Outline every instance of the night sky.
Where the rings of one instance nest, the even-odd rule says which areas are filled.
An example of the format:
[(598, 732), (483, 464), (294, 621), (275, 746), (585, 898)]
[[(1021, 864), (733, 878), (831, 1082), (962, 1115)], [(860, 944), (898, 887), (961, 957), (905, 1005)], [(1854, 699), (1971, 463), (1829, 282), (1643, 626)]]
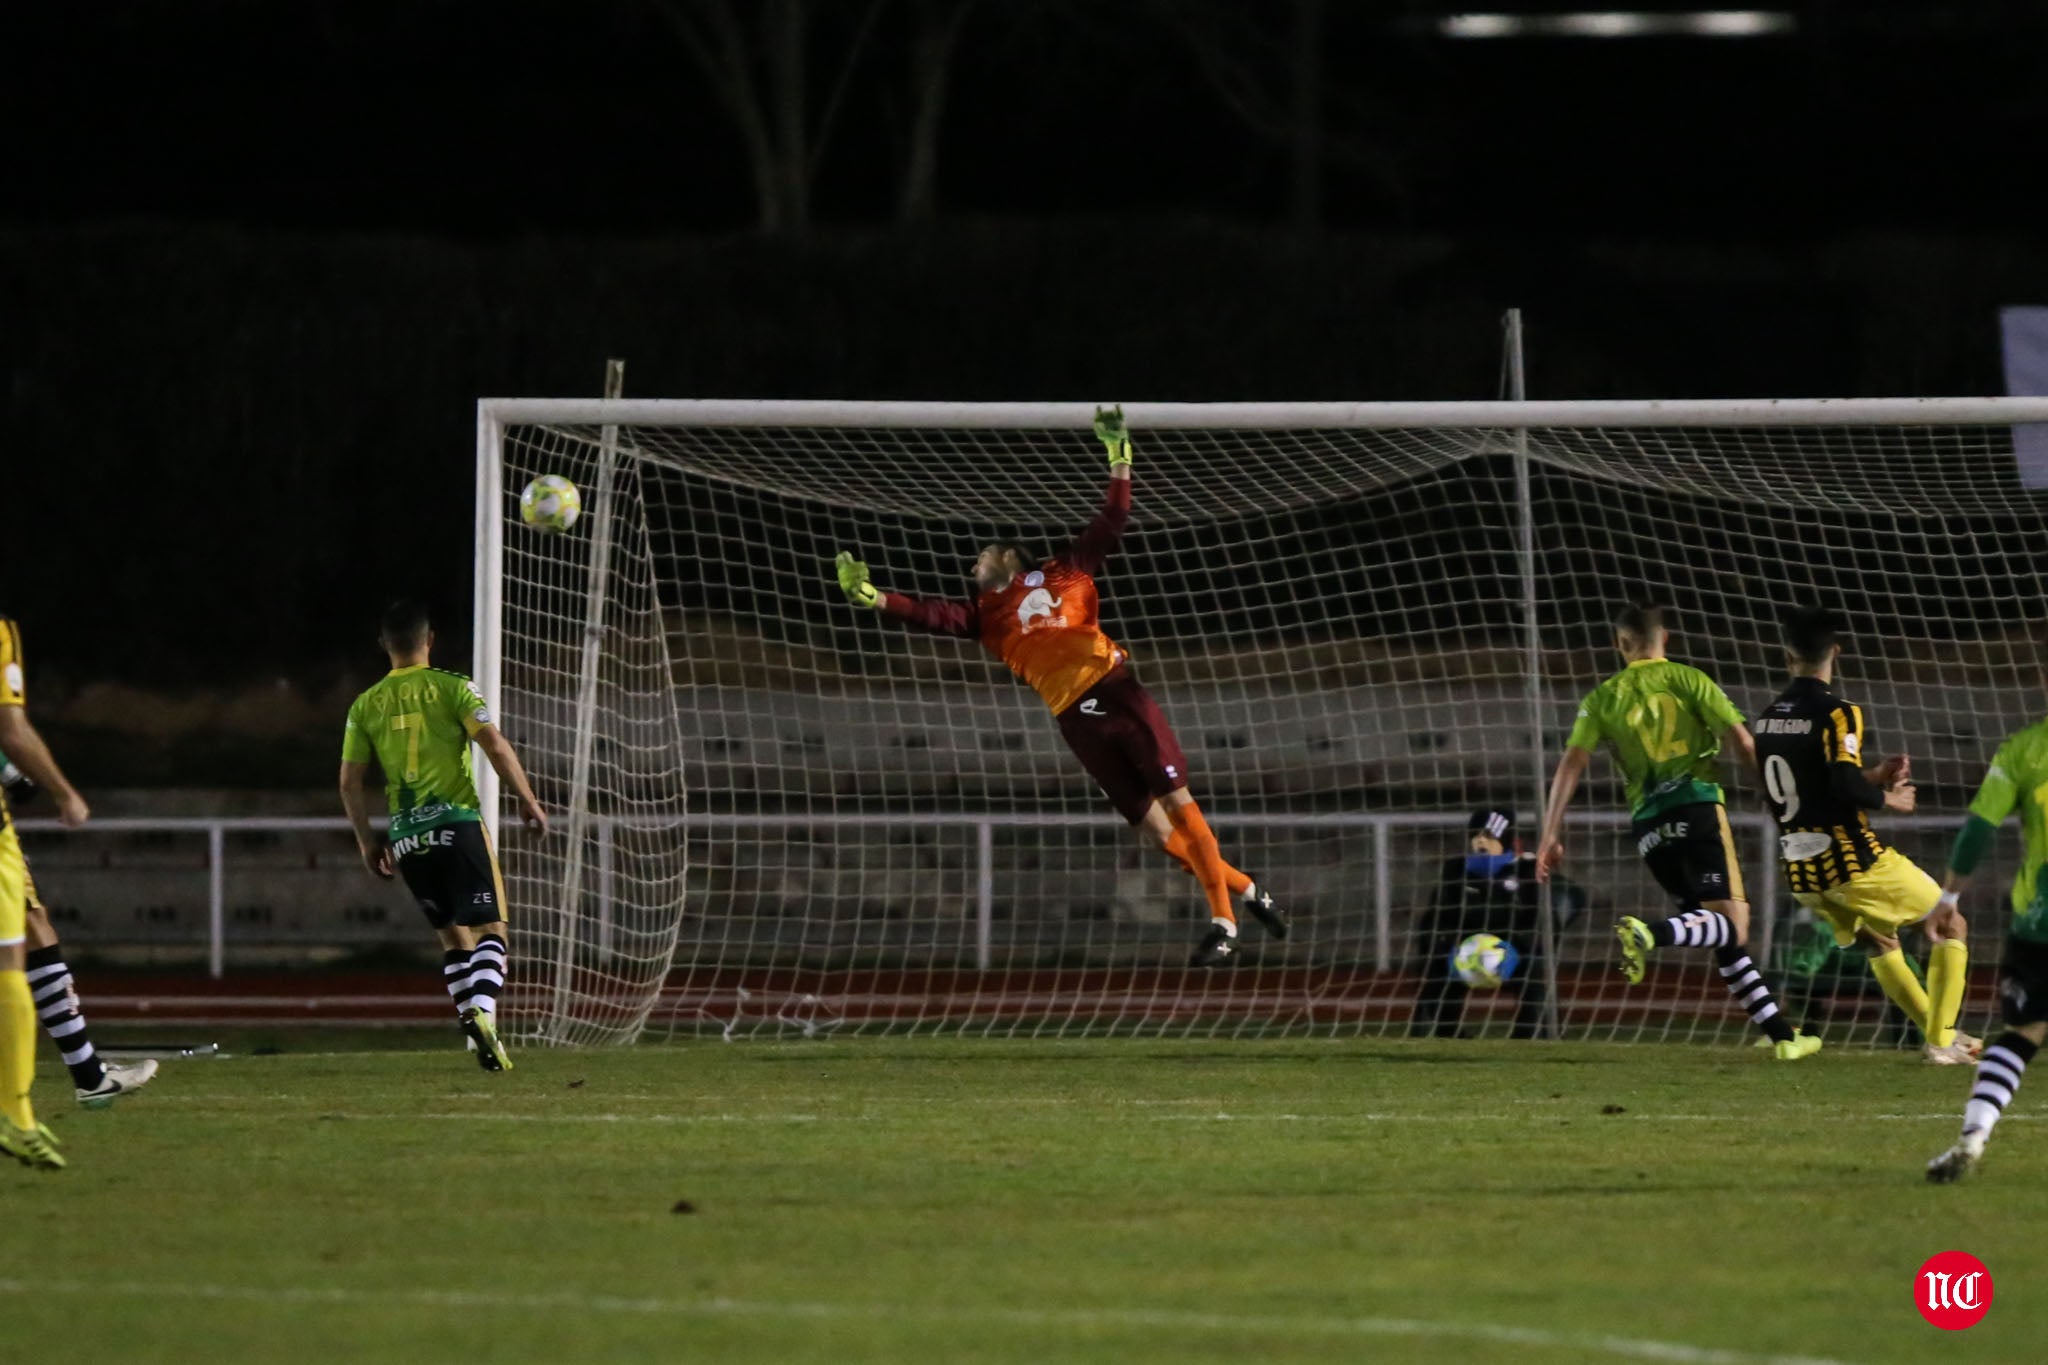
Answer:
[[(1295, 398), (1495, 397), (1499, 309), (1529, 308), (1537, 392), (1555, 397), (1995, 391), (1994, 308), (2048, 299), (2048, 248), (2032, 215), (2048, 92), (2048, 6), (2014, 3), (1792, 5), (1796, 34), (1755, 40), (1449, 41), (1435, 31), (1446, 4), (733, 0), (340, 0), (135, 3), (11, 8), (0, 113), (7, 179), (0, 201), (7, 530), (0, 608), (24, 620), (42, 698), (57, 708), (96, 678), (177, 692), (282, 678), (309, 695), (375, 668), (368, 626), (385, 597), (424, 589), (466, 639), (473, 402), (482, 393), (593, 394), (608, 354), (629, 358), (628, 392), (643, 396)], [(773, 83), (759, 40), (779, 19), (800, 21), (813, 175), (803, 220), (768, 229), (740, 127), (685, 35), (736, 15), (757, 85)], [(904, 204), (918, 44), (957, 19), (926, 198)]]
[[(19, 7), (9, 18), (9, 217), (48, 223), (137, 216), (313, 231), (454, 235), (727, 233), (751, 226), (746, 159), (710, 85), (655, 0), (345, 0), (113, 3), (82, 19), (72, 6)], [(1794, 239), (1851, 230), (2019, 228), (2036, 189), (2023, 157), (2040, 128), (2048, 64), (2048, 8), (2007, 0), (1930, 5), (1847, 0), (1779, 6), (1799, 19), (1795, 35), (1748, 40), (1448, 41), (1429, 22), (1459, 5), (1324, 2), (1320, 44), (1330, 144), (1327, 224), (1335, 229), (1474, 233), (1506, 217), (1542, 231), (1684, 239)], [(985, 0), (966, 6), (940, 140), (941, 209), (950, 215), (1198, 214), (1268, 222), (1288, 199), (1284, 150), (1237, 115), (1195, 60), (1202, 15), (1223, 10), (1219, 32), (1270, 89), (1282, 86), (1293, 5)], [(875, 6), (818, 170), (818, 221), (834, 226), (889, 218), (905, 121), (912, 16), (960, 8), (955, 0)], [(809, 4), (813, 108), (839, 78), (870, 4)], [(776, 7), (737, 0), (743, 20)]]

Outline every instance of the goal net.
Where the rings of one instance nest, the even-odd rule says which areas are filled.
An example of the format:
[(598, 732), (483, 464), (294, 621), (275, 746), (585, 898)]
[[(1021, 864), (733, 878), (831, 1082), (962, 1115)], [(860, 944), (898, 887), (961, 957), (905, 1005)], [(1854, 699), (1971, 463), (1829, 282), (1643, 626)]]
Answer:
[[(921, 634), (846, 602), (832, 578), (835, 551), (855, 551), (887, 590), (962, 600), (977, 548), (1004, 539), (1057, 551), (1092, 516), (1106, 482), (1089, 406), (495, 401), (480, 409), (478, 668), (558, 825), (543, 841), (501, 822), (518, 961), (504, 1008), (519, 1036), (562, 1042), (894, 1029), (1007, 1035), (1530, 1032), (1601, 1038), (1737, 1041), (1753, 1035), (1704, 950), (1663, 950), (1635, 988), (1614, 971), (1613, 922), (1670, 909), (1633, 850), (1617, 773), (1603, 755), (1575, 803), (1560, 891), (1504, 932), (1524, 958), (1500, 991), (1448, 990), (1450, 932), (1492, 927), (1431, 912), (1440, 882), (1464, 876), (1473, 813), (1504, 810), (1533, 851), (1543, 790), (1581, 697), (1618, 666), (1608, 623), (1619, 604), (1646, 597), (1675, 609), (1672, 656), (1705, 668), (1752, 716), (1785, 685), (1776, 621), (1792, 605), (1832, 604), (1853, 623), (1839, 689), (1865, 706), (1875, 747), (1912, 755), (1919, 812), (1878, 818), (1883, 836), (1935, 873), (1995, 745), (2043, 708), (2031, 640), (2042, 614), (2048, 506), (2018, 483), (2009, 424), (2048, 416), (2026, 400), (1619, 404), (1133, 405), (1134, 517), (1100, 580), (1104, 627), (1126, 650), (1187, 751), (1190, 783), (1232, 863), (1256, 876), (1294, 916), (1284, 943), (1247, 922), (1234, 969), (1183, 967), (1209, 916), (1196, 883), (1124, 826), (1062, 744), (1042, 702), (972, 642)], [(1788, 1012), (1837, 1043), (1917, 1043), (1854, 953), (1843, 955), (1784, 891), (1763, 803), (1728, 761), (1729, 807), (1752, 903), (1752, 949)], [(583, 489), (584, 518), (564, 535), (521, 526), (516, 494), (538, 474), (563, 474)], [(1987, 1012), (2006, 904), (1990, 889), (1973, 901), (1971, 1022)], [(2018, 853), (2008, 835), (1979, 880), (2001, 888)]]

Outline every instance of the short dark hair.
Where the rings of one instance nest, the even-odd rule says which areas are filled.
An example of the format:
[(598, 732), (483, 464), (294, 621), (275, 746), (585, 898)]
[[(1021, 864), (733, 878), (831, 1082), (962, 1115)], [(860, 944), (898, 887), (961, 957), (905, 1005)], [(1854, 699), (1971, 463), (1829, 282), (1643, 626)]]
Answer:
[(1031, 549), (1019, 542), (997, 541), (989, 544), (986, 548), (1013, 554), (1021, 566), (1028, 568), (1041, 562)]
[(1666, 608), (1646, 603), (1632, 603), (1620, 611), (1614, 619), (1614, 628), (1618, 634), (1626, 635), (1639, 643), (1648, 644), (1653, 642), (1658, 632), (1669, 628), (1669, 613)]
[(1795, 659), (1809, 665), (1826, 662), (1832, 648), (1841, 642), (1848, 625), (1841, 615), (1830, 609), (1817, 606), (1796, 608), (1786, 614), (1781, 624), (1781, 636), (1784, 646)]
[(401, 599), (386, 606), (380, 618), (380, 639), (387, 648), (405, 650), (416, 649), (425, 644), (432, 629), (430, 615), (425, 603), (412, 599)]

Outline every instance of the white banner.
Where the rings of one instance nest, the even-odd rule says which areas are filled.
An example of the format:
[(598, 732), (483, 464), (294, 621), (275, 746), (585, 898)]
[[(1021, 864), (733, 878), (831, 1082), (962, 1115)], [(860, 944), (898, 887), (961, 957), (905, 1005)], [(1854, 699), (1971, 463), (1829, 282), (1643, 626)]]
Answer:
[[(2000, 310), (2006, 393), (2015, 396), (2048, 396), (2048, 306), (2011, 306)], [(2022, 486), (2031, 489), (2048, 488), (2048, 424), (2015, 425), (2012, 435)]]

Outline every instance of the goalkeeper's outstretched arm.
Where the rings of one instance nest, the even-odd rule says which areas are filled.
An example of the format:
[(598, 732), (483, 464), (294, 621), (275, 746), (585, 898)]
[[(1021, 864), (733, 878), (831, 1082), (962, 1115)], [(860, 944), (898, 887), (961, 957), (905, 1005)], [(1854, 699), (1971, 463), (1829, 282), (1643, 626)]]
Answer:
[(1107, 452), (1111, 480), (1101, 508), (1092, 522), (1059, 558), (1090, 575), (1100, 572), (1109, 554), (1119, 545), (1131, 509), (1132, 446), (1120, 405), (1110, 409), (1097, 408), (1093, 430)]
[(972, 604), (947, 601), (928, 601), (882, 590), (872, 583), (867, 565), (847, 551), (840, 551), (834, 560), (837, 582), (851, 604), (876, 611), (934, 633), (964, 638), (976, 638), (979, 633), (978, 614)]

